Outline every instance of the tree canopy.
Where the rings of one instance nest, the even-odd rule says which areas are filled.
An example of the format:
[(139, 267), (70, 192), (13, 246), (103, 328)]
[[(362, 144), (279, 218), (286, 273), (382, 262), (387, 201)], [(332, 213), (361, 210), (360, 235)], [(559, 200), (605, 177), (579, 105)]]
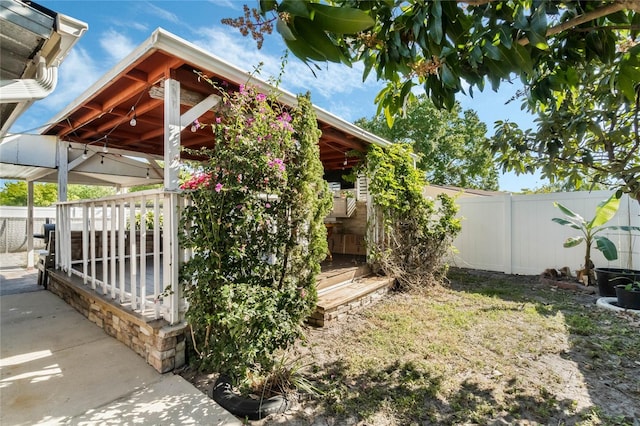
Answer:
[[(0, 191), (0, 205), (9, 206), (27, 206), (27, 181), (6, 181), (3, 188)], [(72, 201), (75, 200), (97, 198), (115, 194), (115, 189), (112, 187), (81, 185), (71, 184), (68, 189), (68, 200)], [(57, 200), (57, 184), (51, 183), (36, 183), (34, 186), (34, 206), (39, 207), (47, 207), (53, 205)]]
[(475, 111), (471, 110), (462, 111), (458, 103), (450, 110), (436, 108), (426, 96), (422, 95), (408, 107), (405, 115), (397, 119), (393, 127), (389, 128), (382, 114), (370, 119), (360, 118), (355, 124), (390, 141), (410, 144), (419, 156), (418, 167), (425, 171), (428, 182), (432, 184), (457, 186), (463, 188), (498, 190), (498, 172), (493, 160), (493, 154), (487, 146), (486, 125), (480, 121)]
[[(246, 8), (245, 17), (226, 21), (259, 39), (275, 27), (293, 53), (311, 66), (323, 61), (340, 62), (350, 65), (359, 60), (364, 64), (363, 79), (373, 73), (387, 84), (377, 96), (378, 113), (383, 112), (390, 126), (420, 87), (437, 107), (454, 108), (456, 93), (484, 90), (487, 83), (496, 91), (503, 82), (520, 79), (524, 87), (522, 108), (543, 115), (536, 132), (525, 132), (527, 137), (501, 141), (492, 147), (502, 156), (501, 163), (507, 169), (526, 172), (548, 163), (542, 173), (562, 180), (569, 178), (577, 182), (577, 173), (599, 173), (598, 179), (616, 183), (621, 190), (640, 200), (640, 168), (637, 153), (639, 147), (640, 59), (640, 0), (546, 1), (515, 0), (511, 1), (472, 0), (450, 1), (329, 0), (320, 4), (313, 0), (260, 0), (254, 15)], [(592, 104), (593, 115), (571, 122), (576, 125), (557, 138), (560, 126), (570, 113)], [(590, 102), (583, 102), (582, 94), (595, 93)], [(619, 124), (620, 113), (625, 125)], [(509, 158), (516, 150), (519, 156)], [(621, 139), (619, 133), (630, 135)]]

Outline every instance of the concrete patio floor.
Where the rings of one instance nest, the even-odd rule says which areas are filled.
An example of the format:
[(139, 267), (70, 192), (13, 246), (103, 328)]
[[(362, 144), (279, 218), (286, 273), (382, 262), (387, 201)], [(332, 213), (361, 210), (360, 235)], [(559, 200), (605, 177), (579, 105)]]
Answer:
[(9, 266), (3, 255), (0, 263), (0, 425), (64, 424), (156, 424), (241, 425), (241, 421), (220, 407), (179, 375), (158, 373), (141, 358), (121, 343), (110, 337), (56, 296), (36, 285), (37, 272)]

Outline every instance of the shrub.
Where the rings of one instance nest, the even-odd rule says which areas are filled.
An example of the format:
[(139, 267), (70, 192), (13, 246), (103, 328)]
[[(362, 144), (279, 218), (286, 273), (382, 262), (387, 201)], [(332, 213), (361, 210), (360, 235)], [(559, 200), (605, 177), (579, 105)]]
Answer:
[(395, 144), (385, 149), (372, 145), (367, 154), (364, 170), (369, 180), (369, 191), (372, 197), (372, 214), (368, 221), (368, 244), (370, 251), (369, 260), (375, 268), (388, 275), (396, 277), (401, 288), (406, 289), (419, 289), (434, 283), (445, 270), (444, 260), (453, 240), (461, 228), (459, 219), (455, 218), (457, 207), (452, 198), (444, 194), (438, 196), (438, 202), (423, 197), (423, 189), (426, 184), (423, 172), (416, 168), (407, 145)]
[(190, 153), (207, 160), (193, 165), (194, 174), (182, 186), (191, 203), (182, 215), (182, 246), (193, 249), (193, 258), (184, 264), (181, 276), (189, 306), (187, 317), (191, 327), (194, 347), (202, 368), (228, 374), (237, 382), (245, 379), (249, 371), (270, 371), (274, 365), (273, 352), (287, 347), (301, 335), (301, 325), (316, 304), (315, 280), (327, 251), (326, 232), (323, 221), (330, 208), (331, 200), (319, 158), (317, 121), (308, 96), (298, 98), (298, 107), (292, 111), (282, 108), (273, 97), (258, 92), (255, 88), (241, 86), (238, 92), (226, 95), (212, 128), (215, 139), (214, 148)]

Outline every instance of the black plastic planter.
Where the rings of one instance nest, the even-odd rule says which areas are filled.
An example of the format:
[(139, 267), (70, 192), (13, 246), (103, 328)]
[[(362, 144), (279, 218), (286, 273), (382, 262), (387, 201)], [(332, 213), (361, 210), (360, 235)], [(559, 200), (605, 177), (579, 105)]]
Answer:
[(640, 310), (640, 291), (626, 290), (624, 285), (616, 285), (617, 305), (620, 307), (627, 309)]
[(289, 403), (287, 399), (281, 396), (276, 396), (263, 400), (258, 400), (246, 397), (239, 396), (233, 392), (231, 383), (229, 378), (221, 375), (211, 389), (209, 396), (221, 406), (234, 415), (244, 419), (253, 420), (259, 420), (264, 418), (271, 414), (282, 413), (288, 409)]
[(618, 285), (625, 285), (635, 281), (640, 281), (640, 271), (617, 268), (596, 268), (595, 270), (600, 296), (605, 297), (616, 297), (616, 291), (615, 287)]

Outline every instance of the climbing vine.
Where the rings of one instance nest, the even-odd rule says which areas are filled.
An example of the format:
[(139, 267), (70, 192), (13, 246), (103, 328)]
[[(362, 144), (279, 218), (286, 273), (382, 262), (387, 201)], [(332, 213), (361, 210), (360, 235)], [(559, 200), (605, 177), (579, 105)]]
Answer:
[(369, 262), (376, 268), (388, 275), (396, 277), (401, 288), (406, 289), (419, 289), (432, 284), (447, 270), (445, 260), (453, 240), (461, 228), (459, 219), (455, 217), (457, 208), (452, 198), (444, 194), (439, 195), (435, 201), (424, 197), (423, 190), (426, 184), (423, 172), (415, 167), (409, 148), (401, 144), (395, 144), (385, 148), (372, 145), (367, 154), (363, 169), (369, 180), (369, 189), (373, 204), (368, 222), (368, 246), (370, 250)]
[(326, 231), (322, 221), (331, 207), (331, 200), (319, 156), (317, 122), (308, 95), (299, 97), (297, 108), (283, 108), (274, 96), (262, 93), (252, 86), (240, 86), (240, 91), (225, 95), (215, 121), (211, 126), (215, 140), (214, 148), (189, 152), (207, 161), (191, 164), (192, 175), (181, 185), (190, 202), (182, 216), (182, 246), (193, 251), (193, 257), (181, 268), (181, 279), (189, 305), (187, 316), (192, 332), (193, 346), (201, 368), (226, 374), (241, 382), (249, 373), (269, 371), (274, 362), (273, 353), (288, 346), (301, 335), (301, 325), (316, 305), (315, 279), (327, 250)]

